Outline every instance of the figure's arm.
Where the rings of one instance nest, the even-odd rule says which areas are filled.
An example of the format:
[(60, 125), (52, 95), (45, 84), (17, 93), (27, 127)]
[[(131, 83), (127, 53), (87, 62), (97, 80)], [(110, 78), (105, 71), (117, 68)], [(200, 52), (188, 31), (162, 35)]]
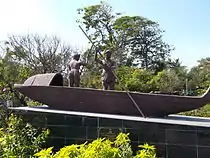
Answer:
[(110, 70), (110, 66), (109, 66), (105, 63), (99, 59), (98, 58), (98, 53), (96, 51), (95, 56), (95, 61), (101, 65), (101, 69), (102, 67), (105, 71), (109, 71)]
[(113, 62), (113, 66), (112, 64), (111, 69), (116, 69), (117, 67), (117, 66), (116, 62)]
[(87, 63), (82, 61), (78, 61), (78, 64), (85, 66), (87, 65)]
[(98, 53), (96, 51), (95, 56), (95, 61), (103, 66), (104, 66), (103, 62), (99, 59), (98, 58)]
[(68, 65), (69, 71), (71, 71), (71, 67), (69, 63)]

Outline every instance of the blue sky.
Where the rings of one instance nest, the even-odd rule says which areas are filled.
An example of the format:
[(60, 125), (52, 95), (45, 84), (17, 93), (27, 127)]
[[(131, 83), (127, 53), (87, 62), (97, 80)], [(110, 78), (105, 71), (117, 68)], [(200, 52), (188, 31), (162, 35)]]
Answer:
[[(200, 1), (196, 0), (130, 0), (106, 0), (113, 8), (115, 12), (120, 12), (126, 15), (138, 15), (143, 16), (155, 21), (159, 22), (161, 28), (165, 30), (164, 39), (167, 43), (174, 45), (176, 49), (172, 54), (173, 57), (178, 57), (184, 65), (191, 67), (197, 64), (197, 60), (202, 59), (200, 58), (210, 56), (210, 43), (209, 39), (210, 35), (210, 17), (209, 19), (210, 11), (209, 7), (210, 5), (210, 1), (206, 0)], [(0, 41), (5, 40), (8, 34), (16, 33), (19, 34), (28, 33), (33, 33), (35, 32), (41, 34), (58, 35), (63, 40), (75, 47), (81, 48), (81, 47), (85, 48), (88, 41), (79, 29), (76, 22), (75, 22), (78, 17), (76, 10), (78, 8), (99, 3), (101, 0), (17, 0), (0, 0), (0, 17), (1, 21), (0, 28)]]

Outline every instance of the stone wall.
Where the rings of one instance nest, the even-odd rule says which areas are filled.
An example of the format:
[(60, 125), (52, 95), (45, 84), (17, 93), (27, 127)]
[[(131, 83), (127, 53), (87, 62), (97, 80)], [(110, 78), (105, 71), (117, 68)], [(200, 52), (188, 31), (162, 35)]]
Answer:
[[(165, 123), (151, 122), (141, 121), (143, 120), (122, 119), (121, 117), (113, 119), (114, 118), (107, 118), (92, 116), (94, 117), (89, 116), (71, 115), (64, 114), (48, 113), (28, 112), (26, 113), (22, 113), (27, 119), (35, 125), (46, 127), (50, 129), (51, 133), (50, 137), (48, 141), (48, 146), (53, 146), (58, 149), (66, 145), (83, 143), (86, 141), (91, 141), (99, 137), (105, 137), (114, 138), (119, 132), (130, 133), (130, 138), (132, 141), (131, 146), (135, 152), (138, 148), (138, 145), (146, 143), (153, 144), (157, 149), (158, 156), (162, 158), (208, 158), (210, 153), (210, 128), (208, 127), (193, 126), (189, 125), (170, 124), (166, 121)], [(207, 120), (206, 125), (210, 124)], [(178, 123), (181, 120), (177, 120)]]

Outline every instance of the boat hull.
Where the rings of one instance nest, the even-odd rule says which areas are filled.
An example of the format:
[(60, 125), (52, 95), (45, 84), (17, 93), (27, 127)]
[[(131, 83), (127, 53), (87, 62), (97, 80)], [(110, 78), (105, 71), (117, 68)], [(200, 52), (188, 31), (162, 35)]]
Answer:
[[(34, 100), (47, 105), (51, 108), (60, 110), (75, 111), (97, 113), (114, 114), (119, 115), (142, 116), (126, 92), (122, 91), (107, 91), (94, 89), (80, 88), (67, 87), (59, 86), (42, 86), (31, 85), (27, 86), (20, 86), (16, 89), (33, 100)], [(137, 105), (146, 117), (159, 117), (166, 116), (170, 114), (174, 114), (199, 108), (206, 104), (206, 100), (201, 97), (191, 97), (183, 96), (167, 95), (155, 94), (141, 93), (129, 92), (133, 99), (137, 104)]]

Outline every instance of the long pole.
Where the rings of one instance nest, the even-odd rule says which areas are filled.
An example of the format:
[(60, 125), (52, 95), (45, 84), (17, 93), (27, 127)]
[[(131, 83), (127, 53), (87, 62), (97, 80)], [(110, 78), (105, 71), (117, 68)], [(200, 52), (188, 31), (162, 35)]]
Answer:
[(188, 79), (186, 79), (186, 95), (188, 95)]
[[(79, 24), (79, 27), (82, 31), (84, 34), (95, 48), (97, 48), (90, 38)], [(100, 55), (102, 54), (100, 53), (99, 51)]]
[[(120, 81), (116, 74), (111, 70), (114, 75), (119, 82), (119, 83), (121, 87), (121, 88), (125, 90), (128, 96), (131, 100), (135, 106), (142, 116), (142, 117), (146, 117), (145, 116), (141, 110), (136, 102), (128, 91), (123, 85)], [(82, 31), (92, 44), (96, 49), (96, 47), (95, 45), (90, 38), (82, 28), (79, 24), (79, 27)]]

